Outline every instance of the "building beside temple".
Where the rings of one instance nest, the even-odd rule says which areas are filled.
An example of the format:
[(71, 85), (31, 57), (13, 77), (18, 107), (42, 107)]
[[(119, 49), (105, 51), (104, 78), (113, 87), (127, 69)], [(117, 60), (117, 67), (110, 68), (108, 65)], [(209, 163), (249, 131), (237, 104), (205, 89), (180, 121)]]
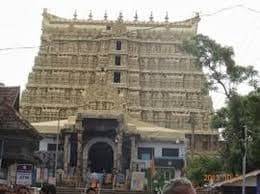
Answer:
[(40, 143), (39, 150), (37, 153), (43, 162), (42, 171), (48, 170), (49, 176), (53, 176), (55, 171), (55, 164), (56, 140), (57, 130), (59, 130), (59, 153), (57, 169), (61, 176), (59, 181), (65, 182), (68, 185), (87, 181), (88, 170), (91, 172), (112, 174), (114, 169), (125, 177), (130, 172), (142, 172), (151, 167), (151, 160), (154, 161), (158, 172), (161, 171), (167, 179), (182, 176), (185, 163), (187, 149), (185, 135), (179, 131), (163, 128), (131, 118), (117, 111), (100, 112), (92, 111), (80, 112), (76, 115), (59, 121), (51, 121), (36, 123), (32, 123), (45, 137)]
[[(5, 87), (1, 85), (0, 88), (0, 183), (11, 184), (19, 184), (20, 179), (17, 176), (17, 170), (19, 165), (25, 165), (25, 167), (29, 167), (32, 175), (33, 171), (33, 167), (39, 164), (40, 160), (34, 155), (34, 151), (38, 150), (38, 144), (42, 137), (41, 137), (39, 133), (27, 120), (23, 118), (19, 112), (19, 101), (20, 87)], [(32, 182), (32, 178), (28, 181)]]
[[(91, 12), (87, 20), (77, 19), (77, 14), (71, 19), (62, 18), (49, 13), (44, 9), (42, 27), (41, 46), (32, 71), (29, 75), (28, 82), (22, 96), (21, 106), (23, 114), (46, 137), (41, 143), (39, 154), (46, 156), (54, 149), (55, 133), (59, 128), (62, 160), (59, 165), (66, 177), (70, 174), (84, 180), (88, 169), (92, 171), (101, 171), (101, 167), (110, 173), (113, 168), (127, 175), (126, 169), (131, 171), (135, 168), (140, 168), (141, 164), (146, 165), (146, 160), (155, 160), (156, 165), (175, 168), (174, 174), (179, 175), (185, 163), (186, 145), (188, 141), (188, 150), (194, 151), (208, 151), (216, 149), (218, 137), (218, 132), (210, 128), (210, 119), (212, 112), (212, 102), (205, 85), (206, 80), (202, 70), (194, 64), (194, 58), (181, 51), (179, 47), (183, 40), (196, 35), (199, 20), (199, 16), (179, 22), (170, 22), (167, 14), (164, 22), (155, 22), (151, 14), (148, 22), (138, 21), (137, 13), (133, 21), (124, 21), (121, 13), (116, 21), (109, 20), (106, 13), (103, 20), (94, 20)], [(55, 165), (51, 161), (48, 165)], [(75, 120), (70, 123), (71, 117)], [(62, 126), (60, 122), (66, 122)], [(44, 154), (49, 148), (49, 152)]]

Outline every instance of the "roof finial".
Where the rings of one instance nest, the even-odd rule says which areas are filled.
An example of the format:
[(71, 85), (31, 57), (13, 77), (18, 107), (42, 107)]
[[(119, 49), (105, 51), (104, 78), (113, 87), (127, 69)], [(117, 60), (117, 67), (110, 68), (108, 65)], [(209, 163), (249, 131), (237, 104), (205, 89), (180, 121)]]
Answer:
[(46, 15), (48, 11), (47, 8), (43, 8), (43, 13), (41, 14)]
[(118, 19), (120, 21), (124, 20), (123, 19), (123, 15), (121, 11), (120, 11)]
[(76, 20), (77, 18), (77, 12), (76, 8), (73, 15), (73, 19)]
[(137, 11), (135, 12), (134, 21), (138, 21), (138, 16)]
[(166, 22), (170, 21), (169, 20), (168, 12), (166, 12), (165, 21)]
[(108, 17), (107, 12), (108, 11), (105, 11), (104, 16), (104, 20), (107, 20)]
[(92, 20), (93, 19), (92, 10), (90, 10), (90, 12), (88, 16), (89, 18), (87, 19)]
[(153, 18), (153, 13), (152, 11), (149, 18), (150, 22), (153, 22), (154, 16)]

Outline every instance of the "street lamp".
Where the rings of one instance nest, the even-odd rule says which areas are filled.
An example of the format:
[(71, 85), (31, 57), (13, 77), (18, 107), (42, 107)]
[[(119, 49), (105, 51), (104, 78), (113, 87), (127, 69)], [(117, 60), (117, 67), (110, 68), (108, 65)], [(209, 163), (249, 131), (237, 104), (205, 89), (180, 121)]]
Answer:
[(56, 146), (55, 157), (55, 161), (54, 174), (56, 178), (56, 182), (57, 180), (57, 173), (58, 157), (59, 142), (60, 126), (60, 113), (62, 109), (59, 109), (58, 114), (58, 123), (57, 127), (56, 140)]

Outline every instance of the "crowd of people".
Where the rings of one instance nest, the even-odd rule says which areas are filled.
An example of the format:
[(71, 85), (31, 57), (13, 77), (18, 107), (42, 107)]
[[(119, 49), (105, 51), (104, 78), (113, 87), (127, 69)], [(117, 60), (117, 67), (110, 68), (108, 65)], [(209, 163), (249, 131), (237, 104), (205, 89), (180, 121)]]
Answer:
[[(171, 181), (166, 185), (164, 187), (162, 194), (196, 194), (196, 191), (192, 184), (188, 179), (184, 178), (176, 178)], [(86, 194), (98, 194), (98, 192), (97, 188), (91, 187), (86, 190)]]
[[(192, 184), (188, 179), (184, 178), (176, 178), (178, 179), (174, 179), (164, 187), (162, 194), (196, 194), (196, 192)], [(21, 186), (9, 187), (5, 185), (0, 185), (0, 194), (31, 194), (31, 192), (30, 188), (25, 186)], [(56, 194), (56, 187), (53, 185), (45, 184), (41, 187), (40, 192), (40, 194)], [(85, 193), (86, 194), (97, 194), (100, 192), (96, 189), (98, 188), (88, 187)]]
[[(30, 194), (32, 193), (32, 189), (29, 187), (21, 185), (11, 186), (4, 185), (0, 185), (0, 194)], [(39, 192), (41, 194), (56, 194), (56, 187), (53, 185), (47, 184), (43, 184)]]

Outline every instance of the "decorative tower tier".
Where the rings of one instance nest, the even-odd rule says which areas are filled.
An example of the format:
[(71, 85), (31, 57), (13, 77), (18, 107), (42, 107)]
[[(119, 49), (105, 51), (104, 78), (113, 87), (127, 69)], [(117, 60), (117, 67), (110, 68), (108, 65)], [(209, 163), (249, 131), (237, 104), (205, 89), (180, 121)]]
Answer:
[(34, 67), (29, 75), (28, 82), (22, 96), (22, 114), (31, 122), (55, 120), (73, 115), (80, 109), (89, 110), (118, 110), (126, 112), (132, 117), (164, 127), (183, 130), (210, 130), (209, 122), (212, 109), (212, 102), (205, 85), (205, 77), (201, 69), (194, 64), (194, 58), (182, 52), (179, 47), (183, 40), (196, 35), (199, 20), (199, 16), (181, 22), (170, 22), (167, 14), (164, 22), (156, 22), (151, 14), (149, 22), (138, 21), (137, 12), (134, 21), (124, 21), (122, 12), (116, 21), (110, 21), (106, 13), (103, 20), (94, 20), (92, 12), (87, 20), (78, 19), (76, 11), (72, 20), (58, 17), (49, 13), (45, 10), (43, 14), (41, 44), (39, 52), (35, 59)]

